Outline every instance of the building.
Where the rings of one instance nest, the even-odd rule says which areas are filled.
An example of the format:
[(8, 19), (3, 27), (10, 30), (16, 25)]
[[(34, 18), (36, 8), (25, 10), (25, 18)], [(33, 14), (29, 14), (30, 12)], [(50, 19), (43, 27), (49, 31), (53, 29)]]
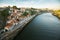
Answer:
[(15, 24), (16, 25), (17, 25), (19, 21), (20, 17), (22, 14), (20, 11), (22, 10), (15, 9), (11, 7), (9, 12), (10, 14), (10, 16), (8, 16), (9, 21), (8, 19), (7, 23), (5, 27), (5, 30), (8, 30), (13, 28)]

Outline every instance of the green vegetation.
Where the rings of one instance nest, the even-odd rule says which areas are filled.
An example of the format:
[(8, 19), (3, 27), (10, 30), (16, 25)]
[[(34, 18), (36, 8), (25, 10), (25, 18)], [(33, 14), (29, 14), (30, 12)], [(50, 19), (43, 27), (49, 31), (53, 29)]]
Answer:
[(32, 9), (30, 14), (32, 15), (36, 14), (36, 11), (33, 10)]
[(23, 16), (27, 16), (29, 13), (29, 15), (33, 15), (37, 13), (34, 8), (30, 8), (32, 9), (27, 9), (23, 14)]
[(25, 11), (23, 14), (23, 16), (27, 16), (28, 14), (29, 13)]
[(58, 16), (56, 17), (60, 18), (60, 10), (54, 10), (53, 13), (53, 15)]
[(8, 9), (6, 9), (2, 11), (1, 14), (2, 17), (5, 18), (10, 14), (7, 13), (9, 13)]
[(34, 8), (31, 8), (30, 13), (32, 15), (36, 14), (37, 13)]
[(25, 11), (23, 14), (23, 16), (27, 16), (28, 14), (32, 15), (36, 14), (36, 11), (30, 11), (29, 13)]
[(1, 19), (3, 23), (3, 28), (6, 24), (6, 22), (8, 18), (7, 18), (9, 15), (9, 7), (5, 8), (7, 9), (2, 10), (0, 14), (0, 18), (3, 18)]
[(13, 9), (17, 9), (17, 6), (13, 6)]

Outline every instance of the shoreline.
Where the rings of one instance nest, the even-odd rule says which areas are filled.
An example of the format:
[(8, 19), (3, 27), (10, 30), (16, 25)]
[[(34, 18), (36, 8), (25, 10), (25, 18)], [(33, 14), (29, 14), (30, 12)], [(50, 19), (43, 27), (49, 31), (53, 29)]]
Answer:
[[(35, 18), (37, 15), (34, 15), (27, 18), (27, 19), (25, 19), (25, 21), (22, 22), (23, 21), (19, 22), (19, 27), (16, 26), (17, 28), (14, 29), (14, 30), (11, 30), (11, 31), (4, 33), (4, 35), (0, 36), (1, 40), (12, 40), (18, 34), (19, 31), (22, 31), (23, 29), (32, 19)], [(29, 19), (28, 18), (29, 18)], [(27, 20), (28, 19), (28, 20)]]

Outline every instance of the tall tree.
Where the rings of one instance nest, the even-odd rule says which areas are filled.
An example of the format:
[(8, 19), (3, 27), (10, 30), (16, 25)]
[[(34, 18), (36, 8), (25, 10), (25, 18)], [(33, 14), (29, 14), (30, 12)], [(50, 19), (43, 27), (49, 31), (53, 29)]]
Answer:
[(23, 14), (23, 16), (27, 16), (29, 14), (25, 11)]
[(13, 6), (13, 9), (17, 9), (17, 6)]
[(4, 25), (3, 26), (7, 25), (6, 24), (7, 18), (9, 15), (9, 7), (8, 7), (1, 12), (1, 16), (3, 19), (2, 20)]

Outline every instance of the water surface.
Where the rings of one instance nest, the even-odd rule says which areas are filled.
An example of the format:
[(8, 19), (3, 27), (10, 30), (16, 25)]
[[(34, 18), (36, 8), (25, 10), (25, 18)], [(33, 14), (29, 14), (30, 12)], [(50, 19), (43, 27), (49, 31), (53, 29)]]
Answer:
[(56, 17), (54, 16), (50, 13), (44, 13), (40, 15), (39, 15), (29, 23), (26, 27), (22, 32), (18, 34), (14, 40), (60, 40), (59, 37), (60, 39), (60, 20)]

